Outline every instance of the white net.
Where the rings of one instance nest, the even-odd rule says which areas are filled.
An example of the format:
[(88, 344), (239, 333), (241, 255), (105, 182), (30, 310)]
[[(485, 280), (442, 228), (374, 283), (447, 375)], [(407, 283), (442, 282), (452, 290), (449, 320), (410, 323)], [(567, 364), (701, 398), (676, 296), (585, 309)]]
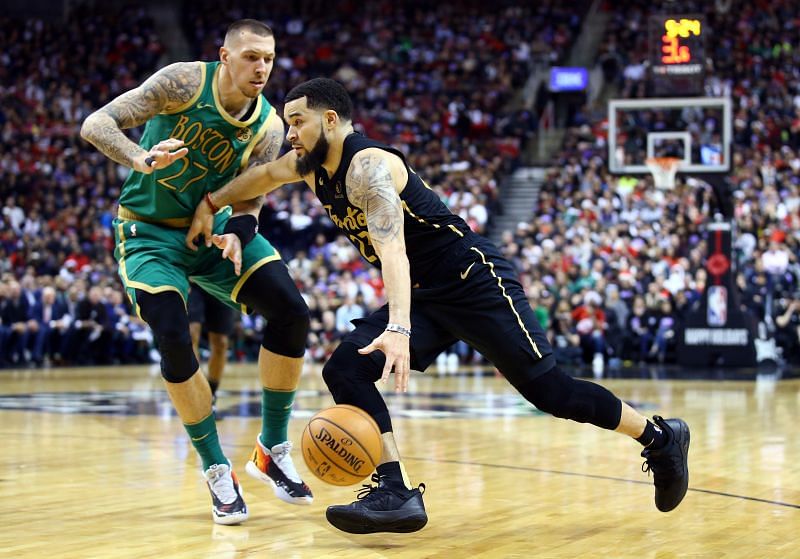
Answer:
[(676, 174), (682, 159), (671, 157), (652, 157), (645, 160), (646, 164), (650, 172), (653, 176), (656, 188), (664, 190), (669, 190), (674, 188)]

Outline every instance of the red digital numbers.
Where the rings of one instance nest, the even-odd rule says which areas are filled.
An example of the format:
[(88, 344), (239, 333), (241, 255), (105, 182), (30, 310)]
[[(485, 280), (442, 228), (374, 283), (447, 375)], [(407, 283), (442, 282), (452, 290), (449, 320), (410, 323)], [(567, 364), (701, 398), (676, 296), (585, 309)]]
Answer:
[(687, 38), (691, 36), (700, 36), (702, 29), (700, 21), (695, 19), (682, 19), (678, 20), (674, 19), (669, 19), (664, 22), (664, 27), (665, 33), (661, 36), (662, 44), (661, 50), (662, 52), (661, 61), (665, 64), (681, 64), (690, 62), (692, 58), (691, 48), (687, 45), (681, 44), (681, 38)]

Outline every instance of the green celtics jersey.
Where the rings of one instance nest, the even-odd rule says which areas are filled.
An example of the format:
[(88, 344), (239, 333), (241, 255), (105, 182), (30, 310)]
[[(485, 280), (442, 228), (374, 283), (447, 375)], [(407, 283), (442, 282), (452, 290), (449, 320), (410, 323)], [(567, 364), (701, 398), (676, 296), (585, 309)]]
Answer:
[(120, 199), (119, 217), (165, 223), (174, 226), (188, 226), (195, 209), (207, 191), (214, 191), (228, 182), (247, 165), (251, 152), (266, 132), (268, 119), (278, 118), (275, 110), (262, 95), (258, 96), (255, 109), (246, 121), (239, 121), (230, 116), (222, 107), (217, 86), (217, 79), (221, 66), (218, 61), (202, 64), (202, 85), (192, 99), (175, 110), (157, 115), (147, 122), (140, 144), (146, 151), (162, 140), (173, 138), (182, 140), (189, 151), (187, 155), (165, 168), (148, 175), (132, 171), (124, 183)]

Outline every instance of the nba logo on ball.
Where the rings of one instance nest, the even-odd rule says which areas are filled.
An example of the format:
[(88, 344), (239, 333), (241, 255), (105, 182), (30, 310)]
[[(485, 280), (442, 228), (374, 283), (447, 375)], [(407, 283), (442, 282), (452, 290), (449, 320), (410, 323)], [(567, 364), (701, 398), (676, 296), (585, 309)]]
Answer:
[(358, 407), (346, 405), (337, 405), (322, 411), (313, 416), (304, 430), (301, 441), (303, 457), (308, 467), (315, 476), (328, 483), (341, 486), (354, 484), (370, 475), (380, 460), (382, 449), (382, 443), (380, 431), (374, 420), (364, 411)]

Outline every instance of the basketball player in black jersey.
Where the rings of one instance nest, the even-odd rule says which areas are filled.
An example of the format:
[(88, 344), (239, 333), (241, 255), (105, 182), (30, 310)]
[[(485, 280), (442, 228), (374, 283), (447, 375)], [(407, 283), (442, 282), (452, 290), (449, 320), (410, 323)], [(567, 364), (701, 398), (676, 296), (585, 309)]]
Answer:
[[(352, 105), (346, 90), (334, 80), (317, 78), (297, 86), (286, 96), (284, 112), (292, 151), (274, 162), (252, 168), (210, 195), (211, 202), (199, 204), (186, 243), (191, 243), (202, 232), (211, 243), (211, 204), (218, 207), (253, 198), (287, 183), (303, 180), (315, 193), (335, 225), (346, 234), (365, 259), (382, 270), (388, 304), (356, 324), (355, 330), (346, 335), (322, 370), (324, 378), (336, 402), (354, 405), (366, 410), (379, 425), (383, 439), (383, 459), (372, 479), (378, 484), (352, 504), (328, 507), (326, 516), (333, 526), (350, 533), (411, 532), (421, 529), (427, 521), (420, 488), (411, 488), (393, 437), (390, 415), (374, 382), (395, 373), (395, 390), (406, 391), (410, 367), (423, 372), (439, 353), (461, 338), (486, 356), (528, 401), (557, 417), (586, 422), (633, 437), (646, 447), (641, 454), (654, 475), (656, 507), (669, 512), (682, 501), (688, 486), (687, 456), (690, 436), (688, 426), (681, 419), (645, 418), (602, 386), (566, 375), (556, 364), (551, 347), (532, 310), (513, 267), (489, 241), (473, 233), (462, 219), (452, 214), (422, 179), (408, 166), (402, 152), (353, 132)], [(238, 253), (224, 255), (237, 260)]]

